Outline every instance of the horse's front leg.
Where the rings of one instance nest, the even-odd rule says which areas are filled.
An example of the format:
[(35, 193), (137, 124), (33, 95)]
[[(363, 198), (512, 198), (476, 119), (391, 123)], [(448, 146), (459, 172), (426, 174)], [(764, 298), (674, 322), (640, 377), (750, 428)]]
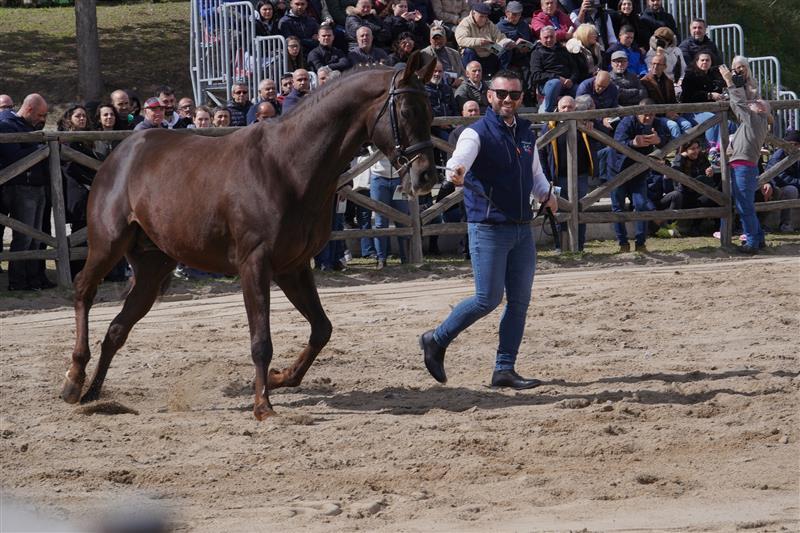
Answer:
[(274, 277), (276, 282), (296, 309), (307, 319), (311, 327), (311, 332), (308, 343), (291, 366), (281, 371), (272, 370), (269, 375), (268, 388), (289, 387), (299, 386), (303, 378), (317, 356), (330, 339), (332, 328), (331, 324), (322, 307), (310, 266), (305, 266), (299, 270)]
[(273, 352), (269, 322), (269, 289), (271, 277), (264, 252), (252, 252), (248, 257), (246, 263), (240, 266), (241, 283), (248, 320), (251, 340), (251, 355), (255, 369), (255, 386), (254, 415), (259, 421), (275, 414), (268, 397), (267, 375)]

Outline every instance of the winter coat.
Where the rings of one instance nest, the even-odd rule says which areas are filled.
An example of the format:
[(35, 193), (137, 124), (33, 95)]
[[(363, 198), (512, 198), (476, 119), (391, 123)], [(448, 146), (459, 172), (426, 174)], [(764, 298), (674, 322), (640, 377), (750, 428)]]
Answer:
[(442, 21), (453, 25), (457, 25), (464, 18), (470, 13), (470, 0), (431, 0), (435, 18)]
[(389, 29), (373, 10), (366, 16), (359, 15), (355, 7), (346, 7), (347, 16), (345, 25), (350, 51), (358, 48), (356, 33), (359, 28), (363, 26), (367, 26), (372, 30), (373, 38), (373, 45), (380, 47), (388, 47), (391, 43), (391, 33)]
[(577, 69), (573, 57), (562, 44), (558, 43), (552, 48), (546, 47), (537, 41), (534, 46), (530, 62), (531, 80), (538, 88), (551, 79), (562, 77), (570, 79), (577, 85), (581, 80), (579, 78), (580, 74)]
[(556, 29), (556, 40), (563, 43), (569, 39), (575, 27), (569, 16), (558, 10), (555, 16), (557, 20), (555, 24), (547, 14), (540, 10), (533, 14), (530, 26), (534, 37), (538, 39), (540, 30), (546, 26), (554, 26)]
[(479, 27), (475, 22), (473, 17), (470, 15), (461, 20), (455, 30), (455, 40), (461, 49), (469, 48), (474, 50), (477, 55), (482, 58), (490, 56), (492, 53), (489, 49), (481, 44), (482, 39), (488, 39), (495, 43), (503, 45), (510, 40), (500, 31), (494, 23), (488, 20), (483, 27)]
[[(687, 70), (687, 65), (684, 59), (682, 51), (672, 41), (664, 50), (667, 62), (665, 73), (676, 83), (683, 79)], [(657, 52), (656, 37), (652, 36), (650, 40), (650, 48), (647, 53), (645, 60), (648, 65)]]

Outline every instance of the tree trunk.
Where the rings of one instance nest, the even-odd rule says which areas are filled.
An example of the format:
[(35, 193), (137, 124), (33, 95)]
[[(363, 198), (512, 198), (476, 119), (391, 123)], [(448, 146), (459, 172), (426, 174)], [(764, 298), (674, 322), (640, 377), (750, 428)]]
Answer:
[(96, 0), (75, 0), (76, 35), (78, 74), (78, 99), (85, 101), (99, 100), (103, 91), (103, 84), (100, 69), (100, 59), (96, 9)]

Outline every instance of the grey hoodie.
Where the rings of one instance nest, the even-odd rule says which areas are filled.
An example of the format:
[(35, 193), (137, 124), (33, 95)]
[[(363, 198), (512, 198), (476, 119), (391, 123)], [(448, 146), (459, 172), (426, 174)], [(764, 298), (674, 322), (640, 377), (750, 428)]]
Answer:
[(730, 161), (745, 160), (756, 164), (760, 157), (760, 152), (769, 131), (768, 115), (756, 113), (750, 110), (746, 98), (746, 92), (744, 88), (729, 87), (730, 101), (731, 110), (740, 122), (740, 126), (732, 137)]

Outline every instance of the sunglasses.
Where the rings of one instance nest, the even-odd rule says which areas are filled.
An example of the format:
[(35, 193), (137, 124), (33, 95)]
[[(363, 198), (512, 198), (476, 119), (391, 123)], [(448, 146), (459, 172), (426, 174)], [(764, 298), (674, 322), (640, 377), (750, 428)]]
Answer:
[(241, 91), (234, 91), (233, 94), (241, 95), (244, 94), (248, 94), (248, 91), (244, 90), (245, 91), (239, 90)]
[(499, 89), (489, 89), (494, 92), (497, 97), (501, 100), (505, 100), (506, 98), (510, 96), (512, 100), (516, 101), (520, 99), (523, 93), (522, 91), (511, 91)]

